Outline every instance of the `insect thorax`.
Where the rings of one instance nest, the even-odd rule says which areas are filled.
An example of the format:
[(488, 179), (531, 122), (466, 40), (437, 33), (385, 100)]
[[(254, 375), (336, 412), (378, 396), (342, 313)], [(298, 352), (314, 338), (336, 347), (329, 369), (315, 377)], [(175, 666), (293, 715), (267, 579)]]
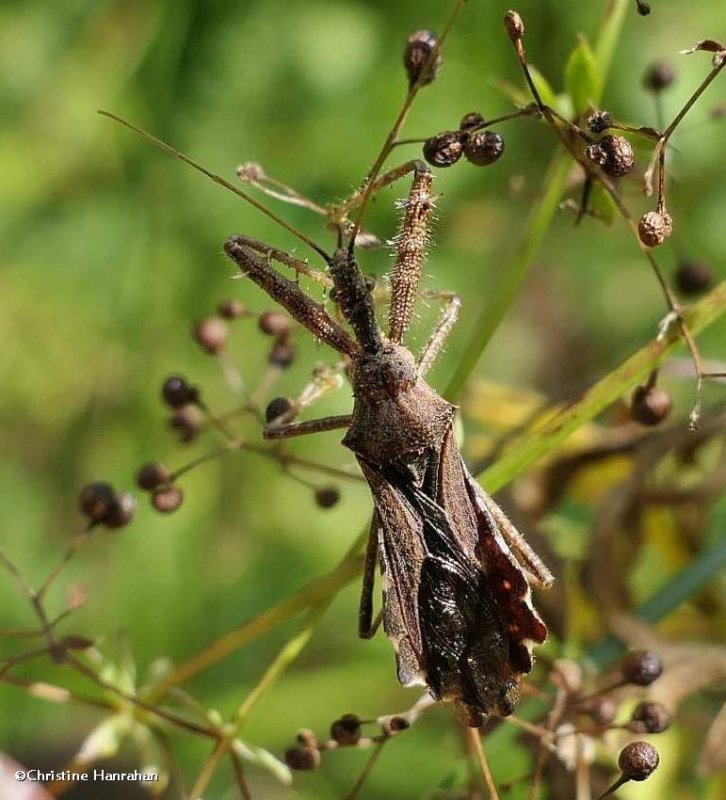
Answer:
[(455, 408), (434, 391), (417, 373), (414, 357), (406, 348), (391, 342), (386, 342), (380, 351), (371, 354), (365, 353), (355, 358), (351, 367), (350, 375), (355, 401), (352, 424), (342, 443), (360, 456), (376, 463), (413, 458), (429, 448), (438, 447), (451, 423)]

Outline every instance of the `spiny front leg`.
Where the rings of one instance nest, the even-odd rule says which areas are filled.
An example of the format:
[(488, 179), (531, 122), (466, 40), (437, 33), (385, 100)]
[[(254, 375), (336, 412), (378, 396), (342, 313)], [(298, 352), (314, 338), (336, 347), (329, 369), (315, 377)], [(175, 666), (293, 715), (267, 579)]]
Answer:
[(427, 342), (422, 350), (418, 360), (418, 373), (420, 377), (425, 377), (441, 350), (447, 338), (457, 321), (461, 305), (461, 298), (453, 292), (425, 292), (423, 296), (438, 299), (443, 302), (443, 307), (438, 321)]
[(226, 242), (224, 248), (227, 255), (237, 263), (243, 273), (249, 277), (273, 299), (286, 309), (290, 315), (314, 335), (340, 353), (353, 357), (359, 352), (358, 346), (338, 322), (333, 319), (321, 304), (316, 302), (301, 290), (299, 286), (279, 273), (256, 254), (248, 245), (244, 237), (233, 235)]
[(391, 278), (391, 301), (389, 309), (389, 337), (392, 342), (400, 343), (411, 321), (419, 285), (428, 237), (428, 227), (434, 206), (434, 198), (431, 192), (433, 175), (423, 161), (413, 161), (414, 178), (408, 198), (401, 202), (405, 212), (398, 234), (394, 239), (397, 255)]

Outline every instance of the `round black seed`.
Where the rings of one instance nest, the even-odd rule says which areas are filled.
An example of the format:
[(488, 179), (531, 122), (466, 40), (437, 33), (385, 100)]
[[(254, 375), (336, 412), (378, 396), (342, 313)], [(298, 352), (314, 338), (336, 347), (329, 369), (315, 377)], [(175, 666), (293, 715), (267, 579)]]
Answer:
[(713, 286), (714, 280), (714, 273), (709, 264), (699, 261), (683, 260), (679, 262), (675, 275), (675, 280), (677, 288), (686, 296), (700, 294), (707, 291)]
[(268, 357), (268, 362), (272, 365), (276, 366), (282, 369), (289, 367), (293, 363), (295, 356), (295, 349), (291, 342), (285, 339), (282, 339), (275, 342), (272, 347)]
[(163, 382), (161, 390), (162, 397), (165, 403), (172, 408), (179, 408), (189, 403), (197, 402), (199, 395), (198, 389), (190, 385), (183, 376), (176, 375), (172, 375)]
[(470, 112), (463, 116), (459, 125), (459, 131), (467, 131), (481, 126), (485, 124), (485, 118), (478, 112)]
[(642, 702), (635, 709), (631, 717), (631, 723), (634, 723), (633, 729), (640, 732), (654, 734), (661, 733), (669, 728), (672, 720), (672, 716), (668, 709), (660, 703), (652, 702)]
[(648, 426), (656, 426), (666, 419), (672, 409), (672, 402), (668, 392), (656, 386), (643, 385), (636, 388), (631, 398), (630, 413), (632, 419), (640, 424)]
[(327, 509), (333, 507), (340, 501), (340, 491), (334, 486), (316, 488), (315, 495), (315, 499), (318, 506)]
[(331, 726), (330, 733), (331, 738), (339, 744), (346, 746), (352, 746), (357, 744), (361, 737), (361, 720), (356, 714), (345, 714), (341, 718), (334, 721)]
[(628, 654), (623, 660), (621, 668), (622, 674), (625, 680), (629, 683), (641, 686), (647, 686), (651, 684), (660, 677), (663, 671), (663, 663), (661, 658), (656, 654), (650, 651), (636, 650)]
[(320, 764), (321, 760), (320, 753), (318, 749), (311, 747), (297, 747), (286, 750), (284, 757), (285, 763), (292, 769), (298, 771), (308, 771), (316, 769)]
[(655, 62), (648, 67), (645, 73), (643, 81), (645, 87), (653, 92), (660, 92), (669, 87), (675, 81), (676, 75), (674, 68), (668, 62)]
[(289, 417), (290, 420), (295, 415), (296, 409), (295, 401), (288, 397), (277, 397), (272, 400), (265, 409), (265, 419), (268, 424), (281, 417)]
[(635, 161), (635, 155), (631, 144), (625, 137), (608, 135), (598, 142), (591, 145), (586, 149), (586, 154), (590, 160), (599, 165), (609, 175), (613, 177), (621, 177), (625, 175), (633, 168)]
[(490, 131), (480, 131), (468, 135), (465, 140), (464, 145), (464, 154), (468, 161), (478, 166), (486, 166), (491, 164), (498, 160), (502, 155), (504, 151), (504, 140), (500, 134)]
[(79, 494), (79, 508), (82, 514), (93, 522), (99, 522), (104, 520), (115, 506), (116, 496), (113, 488), (108, 482), (94, 482), (84, 487)]
[(612, 123), (612, 117), (609, 112), (599, 110), (593, 112), (587, 119), (587, 124), (590, 131), (596, 134), (599, 134), (605, 131)]
[(457, 132), (443, 132), (426, 140), (423, 147), (423, 154), (426, 161), (434, 166), (442, 168), (451, 166), (457, 162), (461, 157), (463, 150), (461, 135)]
[(655, 770), (659, 764), (659, 755), (656, 749), (647, 742), (638, 741), (629, 744), (621, 751), (618, 761), (618, 765), (622, 772), (623, 776), (629, 780), (640, 781), (646, 780)]
[(151, 491), (160, 486), (168, 483), (171, 476), (169, 470), (162, 464), (158, 462), (147, 462), (138, 471), (136, 477), (137, 486), (144, 491)]

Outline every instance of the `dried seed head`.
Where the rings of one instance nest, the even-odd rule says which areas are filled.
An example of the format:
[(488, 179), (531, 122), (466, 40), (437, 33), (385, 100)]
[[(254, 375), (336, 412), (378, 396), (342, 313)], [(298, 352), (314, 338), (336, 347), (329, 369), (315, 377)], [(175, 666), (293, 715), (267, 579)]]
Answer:
[(188, 442), (193, 440), (199, 433), (203, 426), (204, 418), (200, 409), (196, 405), (189, 404), (178, 409), (170, 418), (169, 423), (172, 428), (178, 432), (179, 438), (182, 442)]
[(101, 522), (107, 517), (115, 505), (116, 497), (113, 487), (108, 482), (95, 482), (85, 486), (81, 491), (79, 495), (79, 509), (83, 515), (93, 522)]
[(490, 131), (480, 131), (468, 135), (465, 140), (464, 147), (464, 154), (468, 161), (478, 166), (486, 166), (491, 164), (498, 160), (502, 155), (504, 151), (504, 140), (500, 134)]
[(340, 493), (336, 486), (328, 486), (316, 489), (315, 494), (315, 500), (318, 506), (325, 509), (335, 506), (340, 501)]
[(463, 116), (459, 125), (459, 131), (468, 131), (479, 127), (485, 123), (485, 118), (478, 112), (470, 112)]
[(162, 464), (158, 462), (147, 462), (138, 471), (136, 477), (137, 486), (144, 491), (152, 491), (156, 489), (160, 486), (168, 484), (171, 478), (171, 474), (167, 468)]
[(661, 658), (653, 652), (641, 650), (636, 650), (628, 654), (623, 660), (621, 667), (623, 678), (630, 684), (642, 686), (647, 686), (651, 684), (660, 677), (663, 671), (663, 663)]
[(233, 298), (226, 298), (219, 302), (217, 309), (218, 313), (223, 319), (232, 320), (239, 318), (245, 315), (246, 309), (242, 302)]
[(675, 280), (677, 288), (686, 296), (699, 294), (708, 291), (712, 286), (714, 282), (714, 274), (712, 268), (707, 263), (700, 261), (695, 261), (683, 260), (679, 262), (675, 275)]
[(295, 350), (293, 345), (287, 338), (281, 338), (276, 341), (270, 351), (268, 358), (268, 363), (281, 369), (285, 369), (293, 363), (295, 356)]
[(227, 342), (228, 336), (228, 328), (226, 323), (221, 319), (217, 317), (210, 317), (195, 324), (193, 328), (193, 337), (198, 344), (208, 353), (213, 355), (217, 354), (223, 350)]
[(625, 137), (608, 135), (597, 142), (587, 147), (586, 154), (589, 159), (599, 165), (610, 177), (621, 177), (625, 175), (633, 168), (635, 161), (635, 155), (631, 144)]
[(102, 520), (102, 524), (106, 527), (112, 529), (117, 529), (128, 525), (132, 520), (137, 509), (137, 502), (135, 497), (131, 494), (127, 492), (120, 492), (115, 494), (114, 502), (107, 516)]
[(409, 87), (413, 87), (417, 83), (422, 86), (432, 83), (438, 75), (442, 62), (441, 52), (439, 50), (431, 61), (431, 55), (437, 45), (438, 39), (432, 31), (422, 30), (410, 35), (404, 50), (403, 61), (409, 81)]
[(290, 397), (276, 397), (267, 406), (265, 410), (265, 419), (268, 424), (280, 418), (285, 418), (285, 422), (293, 419), (297, 412), (297, 408), (295, 403)]
[(645, 88), (655, 93), (659, 93), (669, 87), (676, 80), (676, 74), (674, 69), (669, 63), (660, 61), (651, 64), (647, 69), (644, 75), (643, 82)]
[(661, 423), (670, 413), (672, 404), (669, 394), (658, 386), (650, 386), (646, 384), (636, 388), (631, 398), (630, 413), (632, 419), (640, 424), (653, 427)]
[(647, 16), (651, 13), (651, 9), (650, 5), (642, 0), (636, 0), (637, 7), (638, 13), (642, 16)]
[(624, 747), (619, 756), (618, 765), (625, 779), (637, 781), (645, 781), (655, 770), (659, 764), (659, 755), (657, 750), (647, 742), (637, 741)]
[(164, 401), (170, 408), (180, 408), (188, 404), (197, 402), (199, 398), (199, 390), (195, 387), (191, 386), (183, 376), (176, 375), (172, 375), (163, 382), (161, 390), (161, 394)]
[(514, 44), (523, 38), (525, 31), (524, 23), (518, 12), (511, 10), (506, 13), (504, 20), (505, 28), (510, 39)]
[(291, 331), (291, 320), (289, 316), (279, 311), (268, 311), (261, 314), (258, 320), (258, 326), (261, 331), (267, 335), (274, 336), (280, 336), (285, 335)]
[(599, 134), (603, 132), (611, 126), (612, 122), (612, 116), (609, 111), (595, 110), (587, 119), (587, 124), (589, 129), (592, 133)]
[(426, 161), (430, 164), (437, 167), (448, 167), (456, 163), (461, 157), (463, 151), (462, 138), (458, 132), (442, 132), (426, 140), (423, 147), (423, 155)]
[(162, 513), (170, 513), (175, 511), (183, 504), (183, 493), (177, 486), (171, 485), (172, 486), (161, 487), (154, 491), (152, 498), (152, 503), (155, 509)]
[(345, 746), (352, 746), (357, 744), (361, 737), (361, 720), (357, 715), (349, 713), (334, 721), (331, 726), (330, 731), (331, 738), (339, 744)]
[(651, 702), (642, 702), (635, 709), (631, 717), (631, 722), (630, 729), (636, 732), (655, 734), (663, 732), (669, 728), (672, 720), (671, 714), (666, 707), (659, 703)]
[(668, 212), (664, 210), (662, 211), (651, 211), (646, 213), (639, 222), (638, 229), (639, 237), (642, 243), (649, 247), (656, 247), (662, 244), (672, 233), (672, 218)]
[(284, 757), (285, 763), (292, 769), (298, 771), (310, 771), (316, 769), (321, 764), (321, 757), (318, 749), (311, 747), (296, 747), (286, 750)]

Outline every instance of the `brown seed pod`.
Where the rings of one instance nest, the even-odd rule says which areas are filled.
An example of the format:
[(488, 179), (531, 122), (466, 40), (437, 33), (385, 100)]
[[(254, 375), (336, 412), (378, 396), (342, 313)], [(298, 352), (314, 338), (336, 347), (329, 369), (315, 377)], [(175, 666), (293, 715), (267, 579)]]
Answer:
[(156, 489), (153, 493), (152, 498), (152, 504), (155, 509), (162, 513), (170, 513), (175, 511), (183, 504), (183, 493), (177, 486), (171, 485)]
[(683, 260), (679, 262), (675, 275), (675, 283), (680, 292), (687, 296), (700, 294), (709, 290), (712, 286), (714, 282), (714, 274), (710, 265), (702, 261)]
[(234, 298), (226, 298), (219, 302), (217, 309), (219, 316), (227, 320), (233, 320), (244, 316), (246, 312), (246, 308), (242, 302)]
[(410, 35), (404, 50), (403, 61), (409, 81), (409, 88), (418, 83), (423, 86), (432, 83), (438, 75), (442, 62), (441, 54), (439, 50), (430, 62), (431, 55), (438, 42), (436, 35), (432, 31), (420, 30)]
[(170, 471), (162, 464), (158, 462), (147, 462), (138, 469), (136, 476), (136, 483), (139, 488), (145, 491), (152, 491), (156, 489), (160, 486), (166, 484), (170, 481), (171, 475)]
[(518, 12), (511, 10), (506, 13), (504, 20), (505, 28), (510, 39), (514, 44), (523, 38), (525, 31), (524, 23)]
[(629, 653), (623, 660), (621, 665), (621, 669), (623, 677), (628, 683), (640, 686), (648, 686), (660, 677), (663, 671), (663, 663), (661, 658), (656, 654), (650, 651), (640, 650), (636, 650)]
[(656, 247), (662, 244), (672, 233), (672, 218), (668, 212), (664, 210), (662, 211), (651, 211), (646, 213), (639, 222), (638, 227), (639, 238), (643, 244), (649, 247)]
[(653, 702), (642, 702), (635, 709), (631, 717), (630, 729), (637, 732), (655, 734), (663, 732), (669, 728), (673, 717), (666, 707), (659, 703)]
[(127, 492), (119, 492), (115, 494), (114, 503), (106, 517), (102, 520), (102, 524), (106, 527), (112, 529), (116, 529), (127, 526), (132, 520), (138, 507), (136, 499), (133, 495)]
[(458, 127), (460, 131), (468, 131), (479, 127), (485, 124), (485, 118), (478, 112), (470, 112), (463, 116)]
[(486, 166), (491, 164), (498, 160), (504, 152), (504, 140), (500, 134), (490, 131), (481, 131), (470, 134), (465, 138), (464, 147), (464, 155), (469, 162), (478, 166)]
[(330, 731), (331, 738), (339, 744), (345, 746), (353, 746), (357, 744), (361, 737), (361, 720), (357, 715), (349, 713), (334, 721), (331, 726)]
[(599, 134), (603, 132), (612, 125), (612, 116), (609, 111), (595, 110), (587, 119), (587, 124), (589, 129), (592, 133)]
[(273, 311), (267, 311), (260, 314), (258, 321), (258, 327), (264, 334), (272, 336), (282, 336), (288, 334), (291, 329), (291, 320), (289, 316), (283, 312)]
[(650, 427), (658, 425), (666, 419), (672, 409), (672, 402), (668, 393), (657, 386), (650, 386), (646, 384), (636, 388), (631, 398), (630, 413), (632, 419), (639, 423)]
[(82, 514), (88, 518), (91, 522), (101, 522), (106, 518), (114, 507), (116, 500), (116, 494), (111, 484), (104, 482), (95, 482), (85, 486), (81, 491), (79, 495), (79, 508)]
[(635, 157), (633, 147), (625, 137), (608, 135), (587, 147), (586, 154), (589, 159), (599, 165), (610, 177), (621, 177), (625, 175), (634, 167)]
[(291, 421), (297, 413), (297, 407), (294, 401), (288, 397), (276, 397), (267, 406), (265, 410), (265, 419), (268, 424), (276, 420), (280, 419), (285, 422)]
[(315, 499), (318, 506), (327, 509), (333, 507), (340, 501), (340, 493), (336, 486), (327, 486), (316, 489), (315, 494)]
[(434, 166), (442, 168), (451, 166), (457, 162), (461, 157), (463, 151), (462, 136), (457, 132), (442, 132), (426, 140), (423, 147), (423, 156), (428, 163)]
[(208, 353), (213, 355), (217, 354), (223, 350), (227, 342), (228, 336), (228, 328), (226, 323), (221, 319), (217, 317), (210, 317), (195, 324), (193, 328), (193, 337), (198, 344)]
[(319, 750), (315, 748), (306, 746), (304, 747), (296, 747), (288, 749), (285, 753), (284, 758), (285, 762), (292, 770), (301, 771), (310, 771), (316, 769), (321, 764), (321, 758)]
[(624, 777), (629, 780), (640, 781), (646, 780), (655, 770), (659, 764), (659, 755), (657, 750), (647, 742), (637, 741), (627, 745), (620, 753), (618, 763)]

